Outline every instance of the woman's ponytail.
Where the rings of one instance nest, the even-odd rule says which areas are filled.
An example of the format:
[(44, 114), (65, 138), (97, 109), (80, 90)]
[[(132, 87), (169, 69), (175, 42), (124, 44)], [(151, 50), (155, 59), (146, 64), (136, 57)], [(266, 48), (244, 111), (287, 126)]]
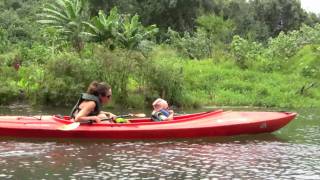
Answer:
[(87, 90), (87, 93), (90, 94), (97, 96), (101, 95), (102, 96), (106, 96), (106, 92), (110, 90), (108, 89), (111, 89), (111, 87), (107, 84), (103, 82), (102, 82), (95, 81), (91, 82)]

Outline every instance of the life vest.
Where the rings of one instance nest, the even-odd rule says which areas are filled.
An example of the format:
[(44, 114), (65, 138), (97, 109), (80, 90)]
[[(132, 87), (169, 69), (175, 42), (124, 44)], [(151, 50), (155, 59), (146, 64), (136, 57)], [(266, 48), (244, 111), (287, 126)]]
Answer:
[(80, 111), (81, 109), (79, 108), (80, 104), (84, 101), (94, 101), (96, 105), (94, 110), (91, 112), (90, 113), (88, 116), (94, 116), (99, 115), (99, 114), (101, 110), (101, 103), (98, 97), (94, 95), (86, 93), (82, 93), (76, 104), (73, 108), (70, 114), (71, 119), (72, 118), (75, 118), (75, 113)]
[(165, 109), (162, 109), (158, 111), (153, 111), (151, 115), (151, 119), (154, 121), (162, 121), (169, 117), (170, 113), (169, 111)]

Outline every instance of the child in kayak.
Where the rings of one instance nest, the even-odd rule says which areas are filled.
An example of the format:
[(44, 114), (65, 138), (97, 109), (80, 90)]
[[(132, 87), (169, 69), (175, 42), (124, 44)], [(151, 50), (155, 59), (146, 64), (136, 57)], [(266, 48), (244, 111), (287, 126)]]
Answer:
[(166, 101), (163, 99), (159, 98), (155, 100), (152, 105), (153, 105), (153, 111), (151, 115), (151, 119), (154, 121), (161, 121), (172, 120), (173, 118), (173, 114), (174, 114), (173, 110), (169, 110), (167, 101)]
[(107, 104), (110, 100), (112, 95), (111, 87), (107, 84), (102, 82), (100, 83), (96, 81), (93, 81), (89, 86), (86, 93), (82, 93), (77, 103), (74, 107), (71, 113), (71, 118), (73, 118), (75, 122), (82, 121), (87, 121), (92, 120), (96, 122), (96, 123), (100, 123), (102, 119), (109, 118), (113, 119), (117, 117), (112, 113), (108, 112), (101, 111), (101, 107), (103, 104)]

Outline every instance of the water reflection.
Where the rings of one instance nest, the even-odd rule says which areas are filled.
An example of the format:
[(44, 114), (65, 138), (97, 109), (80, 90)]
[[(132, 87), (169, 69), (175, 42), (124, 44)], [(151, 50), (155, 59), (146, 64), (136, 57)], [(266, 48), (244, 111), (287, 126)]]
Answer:
[(273, 134), (267, 134), (244, 136), (195, 139), (190, 140), (186, 139), (163, 141), (120, 141), (59, 139), (28, 139), (0, 138), (0, 179), (128, 179), (245, 179), (320, 179), (320, 149), (319, 116), (319, 112), (302, 112), (297, 119), (287, 127)]
[(162, 141), (148, 142), (142, 141), (128, 142), (124, 141), (120, 142), (83, 142), (79, 141), (75, 143), (69, 142), (45, 142), (41, 141), (35, 142), (28, 142), (16, 141), (12, 139), (7, 141), (3, 139), (0, 145), (0, 162), (2, 169), (0, 174), (5, 175), (9, 178), (38, 177), (47, 177), (83, 179), (90, 178), (104, 179), (108, 177), (142, 179), (176, 178), (181, 179), (216, 178), (225, 178), (258, 179), (262, 178), (271, 179), (290, 179), (295, 178), (302, 179), (318, 179), (320, 170), (319, 162), (320, 158), (319, 149), (319, 145), (311, 145), (296, 144), (280, 141), (268, 139), (245, 140), (240, 138), (225, 142), (206, 139), (200, 139), (192, 141)]

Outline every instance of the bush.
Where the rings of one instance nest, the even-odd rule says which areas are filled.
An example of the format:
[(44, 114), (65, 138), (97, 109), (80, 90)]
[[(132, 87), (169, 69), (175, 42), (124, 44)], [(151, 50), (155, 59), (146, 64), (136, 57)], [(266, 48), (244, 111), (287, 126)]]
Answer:
[(61, 53), (56, 56), (51, 58), (47, 63), (46, 68), (50, 74), (55, 77), (65, 78), (67, 77), (75, 80), (76, 82), (74, 83), (83, 84), (88, 84), (94, 79), (101, 80), (102, 78), (98, 76), (99, 68), (98, 70), (99, 65), (96, 63), (98, 62), (91, 59), (81, 59), (78, 54), (74, 53)]
[(81, 92), (84, 92), (89, 84), (94, 80), (100, 81), (104, 78), (99, 76), (101, 71), (97, 63), (91, 59), (81, 59), (78, 54), (74, 53), (61, 53), (56, 56), (51, 58), (47, 63), (45, 67), (46, 73), (44, 79), (46, 83), (42, 85), (42, 92), (41, 90), (42, 97), (42, 101), (49, 104), (60, 105), (69, 105), (75, 103)]
[(254, 64), (257, 60), (261, 58), (261, 56), (263, 48), (261, 44), (254, 42), (250, 42), (244, 39), (237, 35), (235, 37), (234, 35), (231, 45), (231, 52), (233, 53), (236, 63), (240, 68), (244, 69), (248, 68)]
[(100, 79), (109, 83), (112, 87), (114, 96), (114, 100), (119, 104), (128, 105), (128, 88), (129, 78), (133, 78), (137, 75), (140, 75), (140, 68), (144, 67), (143, 63), (145, 58), (140, 52), (130, 50), (120, 49), (115, 49), (114, 51), (110, 51), (107, 47), (97, 46), (94, 51), (94, 58), (98, 60), (96, 63), (100, 65), (97, 69), (100, 75)]
[(299, 52), (288, 61), (292, 62), (287, 66), (288, 68), (287, 73), (294, 72), (296, 72), (305, 77), (315, 79), (319, 79), (320, 77), (320, 66), (319, 62), (320, 54), (320, 46), (318, 45), (306, 45), (298, 51)]
[(206, 35), (206, 36), (209, 40), (209, 43), (216, 44), (219, 42), (225, 43), (229, 43), (232, 37), (233, 32), (234, 28), (234, 24), (232, 20), (225, 20), (223, 17), (214, 15), (213, 14), (211, 15), (203, 15), (197, 18), (196, 23), (197, 21), (197, 31), (204, 31)]
[(0, 81), (0, 105), (7, 104), (11, 103), (17, 100), (18, 100), (20, 93), (19, 89), (16, 84), (15, 81), (11, 80), (8, 80), (4, 81)]
[(18, 77), (18, 73), (13, 67), (9, 66), (1, 66), (0, 64), (0, 75), (1, 73), (0, 80), (0, 104), (7, 104), (11, 103), (19, 99), (21, 93), (20, 89), (17, 84)]
[(50, 53), (50, 49), (46, 46), (43, 45), (39, 43), (33, 43), (30, 48), (29, 45), (24, 44), (20, 44), (19, 51), (20, 49), (21, 60), (24, 65), (30, 65), (34, 64), (41, 65), (45, 64), (50, 58), (51, 54)]
[(194, 33), (185, 32), (182, 37), (178, 32), (173, 31), (169, 28), (167, 33), (169, 37), (170, 44), (177, 49), (179, 53), (183, 56), (191, 59), (195, 59), (212, 58), (214, 53), (215, 47), (219, 46), (222, 50), (224, 47), (220, 45), (230, 42), (231, 37), (233, 30), (233, 22), (229, 20), (225, 20), (221, 17), (213, 15), (204, 15), (197, 18), (197, 27)]
[(0, 53), (3, 53), (7, 51), (8, 49), (8, 47), (7, 47), (9, 44), (8, 36), (8, 32), (0, 26)]
[(312, 48), (312, 52), (313, 56), (308, 59), (304, 59), (304, 67), (302, 67), (302, 69), (301, 74), (306, 77), (317, 79), (320, 79), (320, 60), (319, 62), (320, 56), (320, 46), (314, 46), (313, 48), (311, 47)]
[[(183, 73), (183, 69), (179, 58), (175, 57), (166, 58), (166, 56), (158, 56), (162, 52), (166, 50), (162, 48), (158, 48), (153, 53), (150, 58), (151, 60), (148, 66), (144, 69), (145, 73), (146, 82), (147, 82), (146, 86), (147, 90), (151, 92), (147, 98), (148, 99), (153, 99), (159, 97), (165, 98), (171, 103), (178, 105), (180, 105), (180, 101), (182, 96), (184, 76)], [(158, 97), (151, 97), (156, 96)]]
[(23, 93), (24, 97), (28, 99), (32, 104), (37, 104), (39, 100), (40, 99), (41, 99), (40, 95), (41, 95), (42, 86), (43, 86), (45, 81), (44, 80), (45, 71), (42, 67), (35, 65), (31, 65), (33, 66), (26, 66), (28, 67), (22, 66), (18, 71), (18, 79), (15, 83), (19, 90)]
[(278, 36), (274, 38), (270, 38), (268, 42), (264, 47), (260, 44), (255, 42), (250, 42), (244, 39), (237, 35), (233, 37), (233, 40), (231, 44), (231, 51), (235, 58), (237, 65), (243, 69), (248, 68), (253, 68), (261, 70), (265, 72), (280, 71), (287, 72), (288, 67), (293, 63), (291, 57), (295, 56), (299, 51), (301, 49), (307, 44), (320, 42), (320, 26), (318, 23), (315, 27), (303, 26), (298, 30), (291, 31), (287, 33), (281, 32)]
[(306, 25), (302, 25), (302, 27), (300, 29), (300, 36), (302, 36), (304, 40), (303, 44), (320, 44), (320, 24), (318, 23), (312, 27)]
[(176, 32), (170, 29), (169, 28), (168, 33), (170, 37), (170, 44), (175, 48), (176, 48), (179, 53), (184, 57), (192, 59), (200, 59), (208, 57), (211, 57), (212, 53), (212, 46), (213, 48), (212, 42), (208, 42), (207, 37), (204, 31), (198, 31), (194, 34), (193, 35), (188, 32), (185, 32), (183, 36), (181, 36)]
[(21, 63), (21, 57), (20, 53), (14, 50), (14, 51), (1, 54), (0, 55), (0, 66), (12, 66), (16, 63)]
[(46, 75), (46, 83), (43, 87), (42, 91), (41, 92), (41, 103), (48, 104), (56, 106), (62, 105), (63, 106), (70, 106), (75, 104), (80, 95), (80, 93), (84, 91), (86, 87), (85, 87), (83, 83), (77, 83), (80, 82), (76, 80), (69, 77), (62, 78), (60, 77), (54, 77), (50, 75)]

